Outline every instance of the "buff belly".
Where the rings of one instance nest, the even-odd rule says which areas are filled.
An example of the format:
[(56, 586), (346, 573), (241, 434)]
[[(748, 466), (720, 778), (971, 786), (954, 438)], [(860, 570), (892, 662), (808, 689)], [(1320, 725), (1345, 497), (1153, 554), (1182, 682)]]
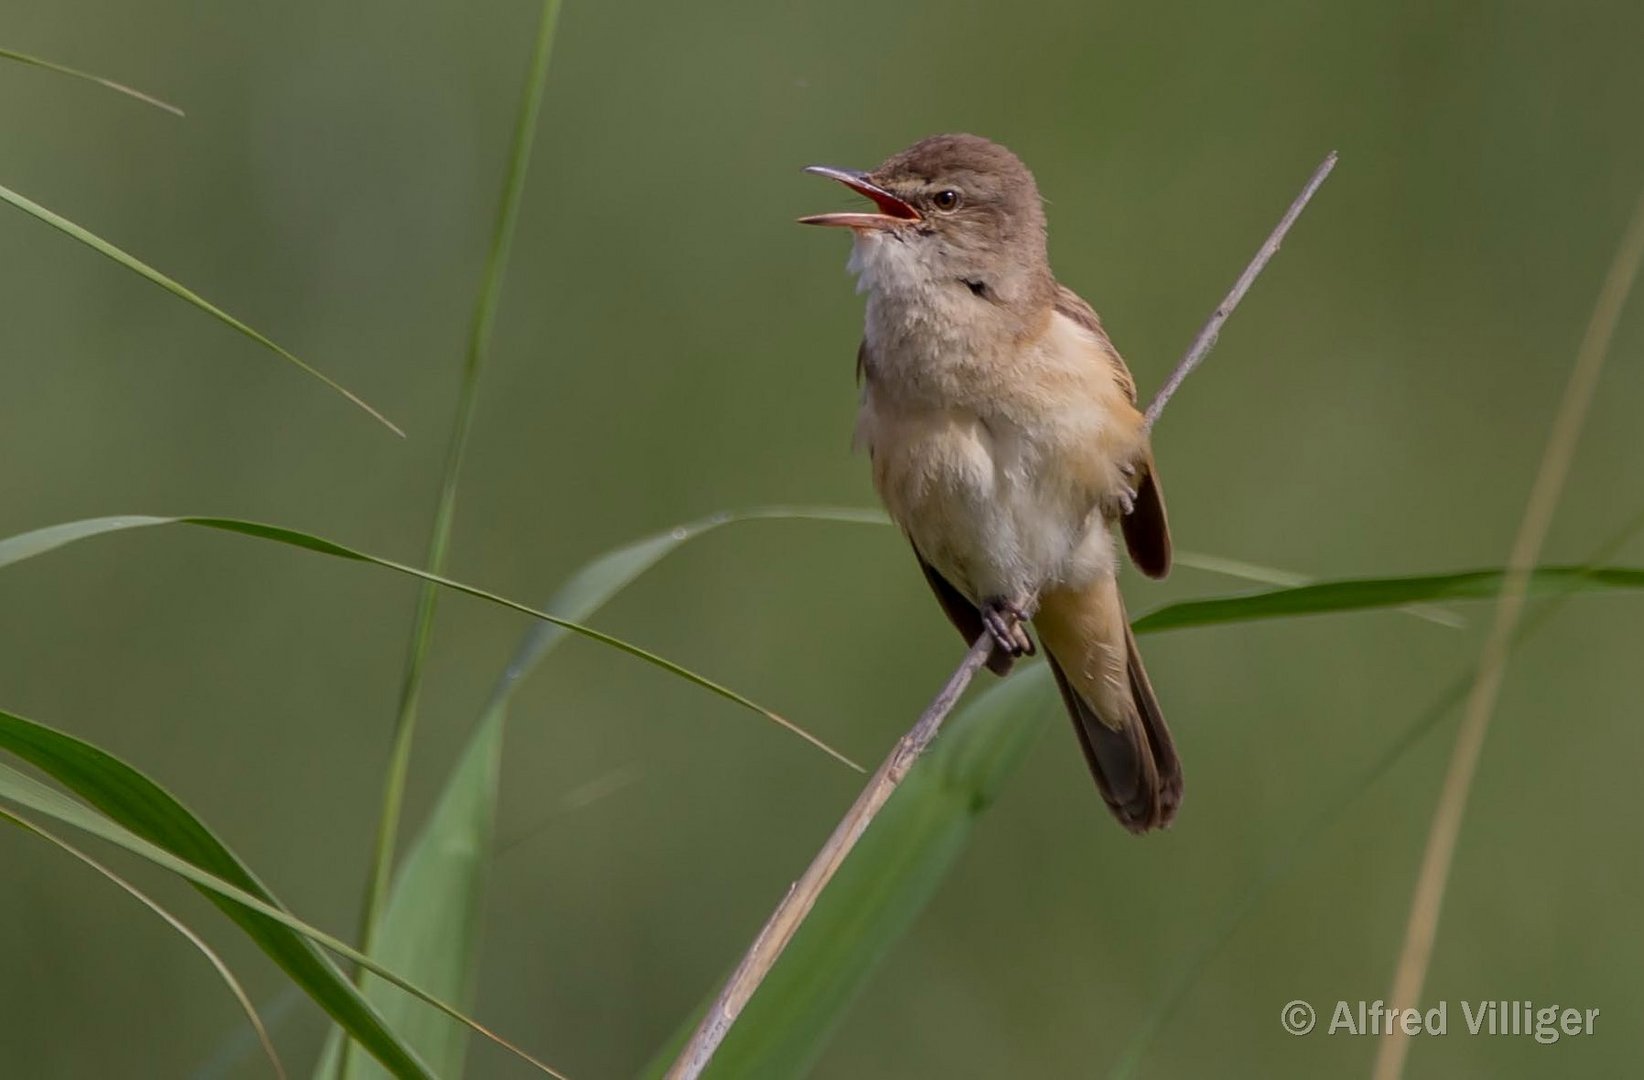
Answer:
[(996, 419), (988, 424), (973, 416), (949, 413), (908, 417), (865, 416), (864, 430), (873, 457), (875, 485), (889, 512), (927, 562), (975, 603), (999, 599), (1023, 602), (1049, 588), (1080, 587), (1116, 572), (1113, 540), (1088, 489), (1043, 466), (1056, 456)]

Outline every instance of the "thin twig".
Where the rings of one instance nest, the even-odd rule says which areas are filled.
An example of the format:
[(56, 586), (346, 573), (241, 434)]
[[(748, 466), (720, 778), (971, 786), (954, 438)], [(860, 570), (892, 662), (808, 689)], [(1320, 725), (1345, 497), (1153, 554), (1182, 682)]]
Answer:
[[(977, 671), (985, 664), (993, 643), (986, 632), (973, 645), (944, 687), (886, 758), (805, 871), (776, 908), (666, 1074), (665, 1080), (696, 1080), (704, 1072), (723, 1039), (807, 917), (827, 884), (934, 737)], [(1332, 151), (1319, 166), (1222, 303), (1218, 307), (1145, 414), (1150, 428), (1173, 392), (1210, 351), (1223, 324), (1278, 249), (1287, 232), (1336, 163), (1337, 155)]]
[[(1407, 922), (1405, 936), (1389, 1000), (1394, 1009), (1416, 1008), (1425, 982), (1465, 806), (1499, 692), (1510, 647), (1525, 603), (1529, 579), (1547, 535), (1619, 316), (1644, 256), (1644, 198), (1642, 194), (1625, 233), (1618, 245), (1570, 373), (1512, 550), (1491, 628), (1456, 739), (1432, 822)], [(1379, 1041), (1373, 1080), (1398, 1080), (1410, 1047), (1402, 1025), (1392, 1025), (1389, 1035)]]
[(1191, 344), (1188, 351), (1158, 392), (1145, 414), (1146, 429), (1151, 429), (1178, 388), (1214, 347), (1223, 325), (1280, 247), (1291, 227), (1338, 162), (1338, 154), (1333, 150), (1321, 162), (1230, 291)]

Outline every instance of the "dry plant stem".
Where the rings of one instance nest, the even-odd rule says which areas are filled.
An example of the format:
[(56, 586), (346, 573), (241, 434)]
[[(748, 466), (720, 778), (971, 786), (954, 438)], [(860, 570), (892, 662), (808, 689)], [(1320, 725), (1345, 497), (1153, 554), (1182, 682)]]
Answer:
[[(1499, 692), (1512, 639), (1525, 604), (1529, 577), (1539, 558), (1616, 325), (1644, 255), (1644, 198), (1642, 194), (1606, 277), (1568, 379), (1508, 563), (1508, 569), (1473, 687), (1468, 698), (1430, 828), (1389, 1001), (1394, 1009), (1414, 1008), (1420, 999), (1430, 961), (1466, 802)], [(1373, 1080), (1398, 1080), (1410, 1047), (1401, 1025), (1394, 1025), (1391, 1033), (1379, 1040)]]
[(702, 1073), (735, 1020), (808, 915), (821, 892), (914, 763), (938, 733), (944, 721), (992, 650), (993, 638), (984, 631), (944, 687), (877, 770), (805, 872), (774, 911), (668, 1073), (667, 1080), (694, 1078)]
[[(993, 640), (986, 633), (975, 642), (945, 686), (885, 760), (803, 874), (778, 905), (666, 1074), (666, 1080), (695, 1080), (702, 1075), (727, 1033), (808, 915), (831, 878), (936, 734), (991, 650)], [(1324, 159), (1198, 336), (1146, 412), (1146, 424), (1150, 428), (1175, 390), (1211, 350), (1224, 323), (1279, 248), (1287, 232), (1333, 168), (1338, 157), (1333, 151)]]
[(1188, 350), (1149, 406), (1145, 415), (1145, 425), (1149, 432), (1178, 388), (1214, 347), (1223, 325), (1280, 247), (1291, 227), (1336, 165), (1339, 156), (1333, 150), (1321, 162), (1227, 295), (1193, 341)]

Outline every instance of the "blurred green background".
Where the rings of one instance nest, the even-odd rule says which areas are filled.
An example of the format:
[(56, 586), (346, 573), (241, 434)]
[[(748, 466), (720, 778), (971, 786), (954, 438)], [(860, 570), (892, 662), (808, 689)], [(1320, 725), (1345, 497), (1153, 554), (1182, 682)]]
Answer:
[[(1005, 141), (1035, 169), (1049, 204), (1056, 271), (1098, 307), (1149, 395), (1325, 150), (1343, 163), (1155, 435), (1179, 546), (1323, 577), (1437, 571), (1503, 562), (1572, 354), (1644, 170), (1639, 4), (965, 3), (571, 3), (563, 13), (538, 146), (458, 512), (452, 575), (529, 602), (606, 547), (716, 509), (773, 501), (872, 505), (865, 461), (848, 454), (860, 305), (842, 268), (847, 239), (792, 227), (794, 215), (843, 206), (843, 193), (798, 169), (814, 161), (866, 167), (921, 135), (960, 128)], [(0, 21), (0, 44), (132, 82), (188, 109), (186, 122), (42, 71), (0, 64), (0, 180), (150, 261), (355, 389), (408, 429), (401, 442), (245, 340), (17, 211), (0, 211), (0, 535), (104, 513), (203, 512), (282, 522), (409, 562), (420, 559), (536, 5), (294, 1), (280, 5), (12, 0)], [(839, 1028), (818, 1077), (1087, 1076), (1104, 1073), (1175, 973), (1275, 853), (1477, 654), (1488, 609), (1474, 606), (1461, 632), (1388, 612), (1151, 637), (1144, 649), (1187, 765), (1189, 797), (1173, 831), (1138, 842), (1110, 822), (1060, 721), (1035, 748), (950, 880)], [(510, 738), (477, 1016), (579, 1078), (631, 1074), (728, 967), (855, 793), (859, 778), (748, 714), (606, 649), (572, 641), (522, 694)], [(0, 705), (99, 742), (179, 792), (306, 919), (352, 936), (415, 591), (406, 579), (220, 535), (148, 531), (81, 546), (0, 574)], [(1630, 598), (1584, 597), (1514, 661), (1468, 813), (1425, 1000), (1511, 998), (1602, 1008), (1595, 1035), (1547, 1047), (1500, 1037), (1418, 1039), (1408, 1076), (1616, 1076), (1644, 1056), (1640, 841), (1644, 606)], [(858, 758), (876, 761), (945, 677), (961, 651), (893, 531), (855, 526), (755, 522), (685, 548), (598, 621), (783, 711)], [(1448, 723), (1375, 787), (1255, 912), (1144, 1060), (1143, 1075), (1319, 1076), (1368, 1070), (1374, 1039), (1283, 1034), (1281, 1004), (1385, 997), (1449, 737)], [(188, 1076), (244, 1026), (208, 965), (138, 906), (35, 838), (0, 829), (0, 1072), (15, 1077)], [(1641, 507), (1644, 318), (1635, 303), (1620, 332), (1546, 557), (1578, 561)], [(524, 625), (507, 612), (452, 597), (438, 627), (409, 804), (416, 822)], [(203, 925), (264, 1004), (281, 998), (283, 978), (193, 895), (149, 868), (114, 860)], [(1184, 568), (1163, 585), (1127, 579), (1132, 610), (1243, 586)], [(306, 1072), (325, 1028), (307, 1003), (271, 1015), (289, 1065)], [(519, 1065), (476, 1044), (472, 1076), (519, 1075)], [(254, 1053), (222, 1076), (265, 1076)]]

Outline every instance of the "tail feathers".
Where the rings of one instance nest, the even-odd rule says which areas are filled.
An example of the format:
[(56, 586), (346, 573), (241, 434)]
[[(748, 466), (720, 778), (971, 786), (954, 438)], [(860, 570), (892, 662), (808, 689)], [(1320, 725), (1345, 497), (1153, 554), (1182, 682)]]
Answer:
[(1125, 630), (1127, 654), (1127, 675), (1131, 690), (1154, 760), (1158, 777), (1158, 791), (1162, 818), (1160, 826), (1169, 826), (1180, 806), (1183, 789), (1183, 779), (1180, 758), (1139, 653), (1134, 635), (1127, 624)]
[(1047, 658), (1073, 722), (1088, 764), (1101, 795), (1114, 815), (1129, 830), (1139, 834), (1171, 824), (1182, 798), (1182, 776), (1179, 758), (1128, 627), (1126, 631), (1128, 699), (1120, 705), (1116, 725), (1107, 724), (1072, 684), (1054, 655), (1047, 649)]

